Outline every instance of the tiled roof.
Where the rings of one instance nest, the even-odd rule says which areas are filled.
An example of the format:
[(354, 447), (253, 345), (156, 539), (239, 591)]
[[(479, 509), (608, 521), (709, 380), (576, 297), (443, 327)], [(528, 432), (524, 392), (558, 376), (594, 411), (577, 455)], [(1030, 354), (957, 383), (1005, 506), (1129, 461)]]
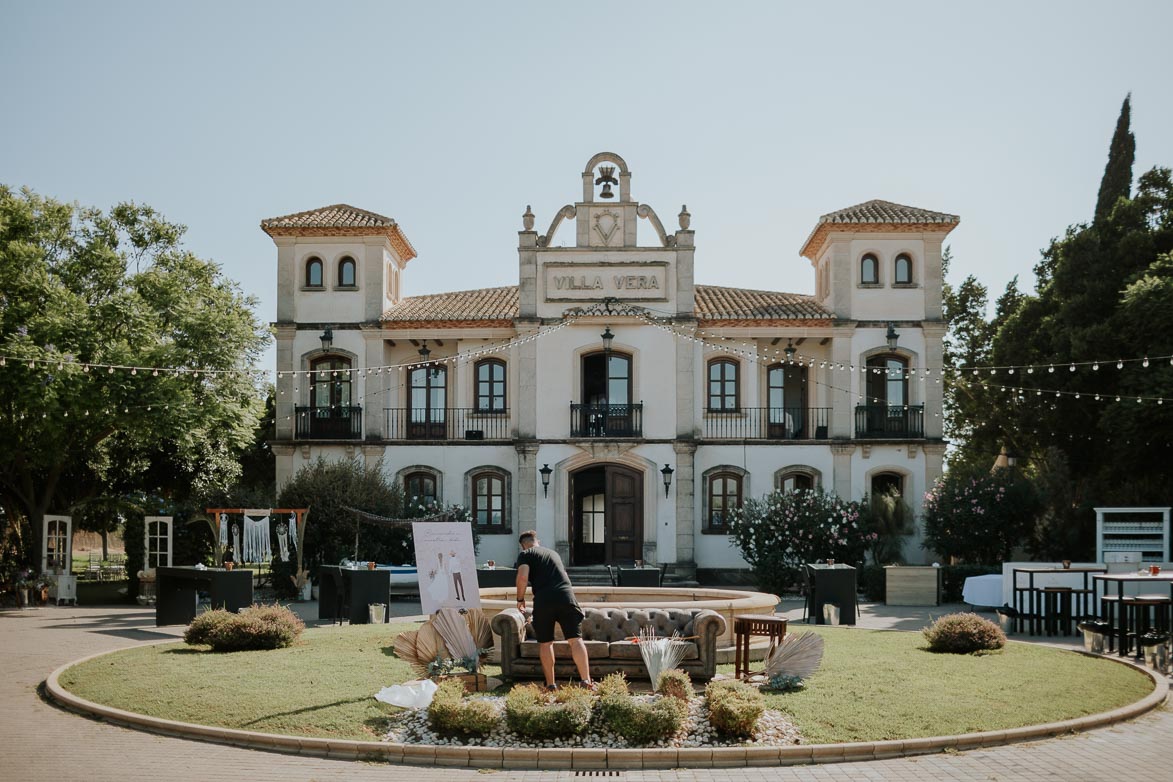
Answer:
[[(491, 321), (503, 323), (517, 317), (519, 310), (517, 285), (425, 295), (406, 298), (383, 314), (381, 321), (397, 325), (435, 322), (472, 323)], [(813, 297), (799, 294), (696, 284), (696, 317), (709, 321), (786, 320), (819, 320), (833, 318), (832, 314), (815, 302)]]
[(382, 322), (470, 321), (510, 321), (519, 314), (518, 286), (501, 287), (425, 295), (405, 298), (382, 315)]
[(826, 214), (821, 217), (803, 246), (801, 254), (810, 258), (810, 253), (818, 250), (827, 234), (837, 225), (849, 225), (858, 230), (874, 230), (882, 225), (888, 230), (907, 230), (911, 228), (928, 228), (939, 226), (949, 231), (960, 222), (960, 216), (903, 205), (878, 199), (874, 199)]
[(397, 223), (391, 218), (345, 204), (337, 204), (264, 220), (260, 223), (263, 229), (296, 228), (380, 228), (393, 226)]
[(828, 319), (834, 316), (816, 302), (813, 296), (789, 293), (697, 284), (695, 288), (696, 306), (696, 317), (706, 320), (759, 320)]
[(372, 212), (345, 204), (336, 204), (320, 208), (262, 220), (261, 227), (270, 237), (285, 236), (297, 236), (310, 237), (386, 235), (404, 263), (417, 256), (416, 251), (394, 219)]

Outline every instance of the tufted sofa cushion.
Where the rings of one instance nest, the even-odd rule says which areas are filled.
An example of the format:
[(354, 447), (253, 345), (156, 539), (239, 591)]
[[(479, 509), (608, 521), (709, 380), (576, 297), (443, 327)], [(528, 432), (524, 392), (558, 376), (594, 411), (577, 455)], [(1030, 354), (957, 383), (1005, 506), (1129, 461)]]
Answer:
[[(584, 643), (587, 649), (588, 659), (601, 659), (610, 657), (610, 644), (600, 641), (585, 640)], [(520, 643), (520, 657), (539, 659), (539, 645), (536, 640), (526, 640)], [(553, 647), (556, 659), (572, 659), (567, 640), (554, 641)]]
[(622, 641), (639, 635), (643, 628), (653, 629), (658, 637), (668, 637), (675, 633), (684, 636), (693, 635), (694, 611), (679, 609), (657, 609), (587, 608), (582, 630), (584, 639), (611, 642)]
[[(609, 644), (609, 656), (613, 659), (618, 659), (642, 661), (639, 644), (631, 641), (617, 641)], [(689, 641), (679, 642), (687, 645), (682, 660), (699, 660), (699, 647), (695, 642)]]

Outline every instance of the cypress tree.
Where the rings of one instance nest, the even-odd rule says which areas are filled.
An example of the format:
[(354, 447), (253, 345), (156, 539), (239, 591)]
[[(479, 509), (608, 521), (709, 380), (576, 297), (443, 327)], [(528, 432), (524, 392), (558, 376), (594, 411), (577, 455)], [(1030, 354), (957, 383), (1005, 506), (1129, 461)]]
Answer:
[(1135, 154), (1135, 140), (1130, 128), (1130, 92), (1124, 99), (1110, 147), (1109, 156), (1101, 182), (1095, 212), (1094, 222), (1099, 223), (1107, 216), (1119, 198), (1130, 198), (1133, 165)]

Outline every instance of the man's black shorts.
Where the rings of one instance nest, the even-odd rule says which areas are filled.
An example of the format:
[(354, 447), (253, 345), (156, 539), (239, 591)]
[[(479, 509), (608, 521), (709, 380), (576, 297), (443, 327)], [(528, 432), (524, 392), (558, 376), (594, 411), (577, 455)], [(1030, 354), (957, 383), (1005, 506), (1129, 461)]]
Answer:
[(555, 621), (561, 627), (564, 638), (568, 639), (581, 637), (581, 627), (585, 614), (578, 604), (558, 602), (548, 604), (543, 601), (535, 603), (532, 619), (532, 623), (536, 639), (540, 644), (554, 641), (554, 629)]

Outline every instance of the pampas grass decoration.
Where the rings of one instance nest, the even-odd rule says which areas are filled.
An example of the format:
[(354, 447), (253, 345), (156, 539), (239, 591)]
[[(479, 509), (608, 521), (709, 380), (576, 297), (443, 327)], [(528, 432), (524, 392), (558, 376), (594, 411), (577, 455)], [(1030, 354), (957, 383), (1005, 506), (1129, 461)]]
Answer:
[(660, 678), (663, 672), (674, 668), (678, 666), (688, 648), (680, 638), (679, 634), (674, 632), (672, 637), (658, 638), (653, 628), (641, 628), (638, 640), (639, 649), (649, 675), (654, 690), (658, 688)]

